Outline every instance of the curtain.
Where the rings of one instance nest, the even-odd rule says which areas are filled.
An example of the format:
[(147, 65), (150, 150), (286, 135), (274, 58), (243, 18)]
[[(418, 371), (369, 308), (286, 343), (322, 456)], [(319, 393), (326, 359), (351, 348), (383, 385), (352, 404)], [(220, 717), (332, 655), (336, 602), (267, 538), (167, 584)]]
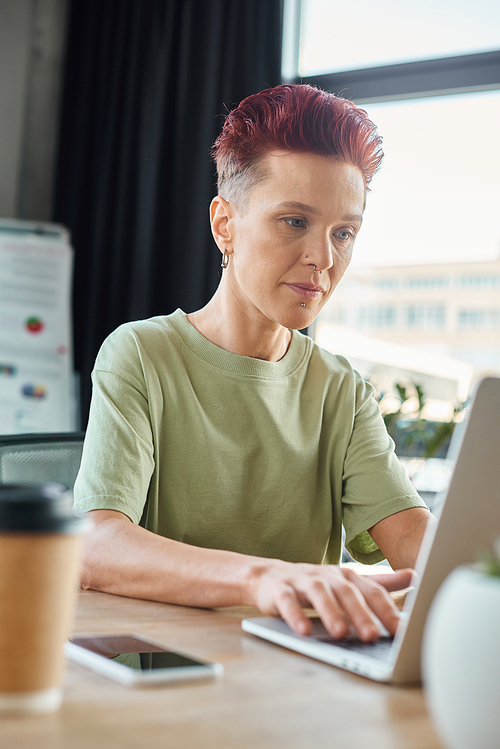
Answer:
[(112, 330), (125, 321), (173, 312), (178, 306), (188, 313), (203, 306), (215, 291), (220, 277), (220, 255), (212, 239), (208, 221), (209, 203), (216, 193), (215, 170), (210, 158), (210, 147), (221, 130), (224, 113), (247, 95), (280, 83), (282, 0), (70, 0), (56, 185), (54, 219), (70, 228), (75, 254), (73, 302), (75, 366), (81, 377), (81, 418), (85, 428), (91, 391), (90, 373), (100, 344)]

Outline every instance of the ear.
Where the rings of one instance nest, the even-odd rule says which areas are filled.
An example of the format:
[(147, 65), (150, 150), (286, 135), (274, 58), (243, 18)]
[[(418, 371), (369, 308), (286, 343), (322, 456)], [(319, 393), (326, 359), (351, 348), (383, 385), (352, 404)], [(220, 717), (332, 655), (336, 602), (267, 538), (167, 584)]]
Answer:
[(221, 252), (225, 251), (229, 254), (233, 253), (230, 221), (233, 217), (233, 211), (230, 203), (218, 195), (212, 201), (210, 207), (210, 220), (212, 232), (215, 241)]

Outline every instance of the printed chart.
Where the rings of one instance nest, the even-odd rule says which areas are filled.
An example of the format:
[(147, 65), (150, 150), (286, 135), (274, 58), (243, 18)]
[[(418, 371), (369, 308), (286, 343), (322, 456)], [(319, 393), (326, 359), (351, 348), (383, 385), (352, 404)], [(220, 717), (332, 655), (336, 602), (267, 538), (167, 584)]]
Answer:
[(0, 434), (14, 434), (34, 432), (57, 432), (70, 431), (75, 428), (75, 411), (73, 397), (71, 314), (71, 287), (73, 256), (68, 230), (58, 225), (23, 221), (0, 220)]

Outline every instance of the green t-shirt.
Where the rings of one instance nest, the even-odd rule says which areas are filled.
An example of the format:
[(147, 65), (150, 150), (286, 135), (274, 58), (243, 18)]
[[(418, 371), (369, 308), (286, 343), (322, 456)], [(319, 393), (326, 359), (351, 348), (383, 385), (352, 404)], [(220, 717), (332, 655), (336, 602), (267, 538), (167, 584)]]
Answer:
[(366, 530), (385, 517), (410, 507), (425, 506), (411, 485), (394, 452), (371, 387), (343, 358), (328, 353), (303, 334), (294, 331), (288, 352), (279, 362), (270, 362), (229, 353), (210, 342), (191, 325), (181, 309), (170, 315), (123, 325), (108, 337), (98, 354), (93, 375), (93, 395), (80, 472), (75, 487), (76, 506), (81, 512), (96, 509), (119, 510), (151, 531), (185, 543), (298, 562), (339, 563), (344, 523), (348, 551), (358, 560), (369, 564), (384, 558)]

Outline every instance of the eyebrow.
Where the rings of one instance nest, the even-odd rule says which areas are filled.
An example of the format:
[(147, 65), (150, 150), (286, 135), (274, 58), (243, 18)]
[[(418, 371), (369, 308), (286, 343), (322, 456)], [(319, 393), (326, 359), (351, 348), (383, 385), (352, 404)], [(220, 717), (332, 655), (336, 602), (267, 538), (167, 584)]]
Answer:
[(286, 208), (293, 209), (309, 213), (317, 216), (320, 212), (316, 209), (303, 203), (294, 201), (289, 201), (282, 203), (277, 207), (282, 208)]
[[(315, 215), (319, 215), (320, 212), (315, 208), (306, 204), (300, 202), (294, 201), (288, 201), (283, 203), (279, 204), (278, 208), (286, 208), (294, 210), (297, 210)], [(355, 214), (351, 215), (347, 215), (342, 218), (343, 221), (351, 221), (362, 222), (363, 218), (363, 214)]]

